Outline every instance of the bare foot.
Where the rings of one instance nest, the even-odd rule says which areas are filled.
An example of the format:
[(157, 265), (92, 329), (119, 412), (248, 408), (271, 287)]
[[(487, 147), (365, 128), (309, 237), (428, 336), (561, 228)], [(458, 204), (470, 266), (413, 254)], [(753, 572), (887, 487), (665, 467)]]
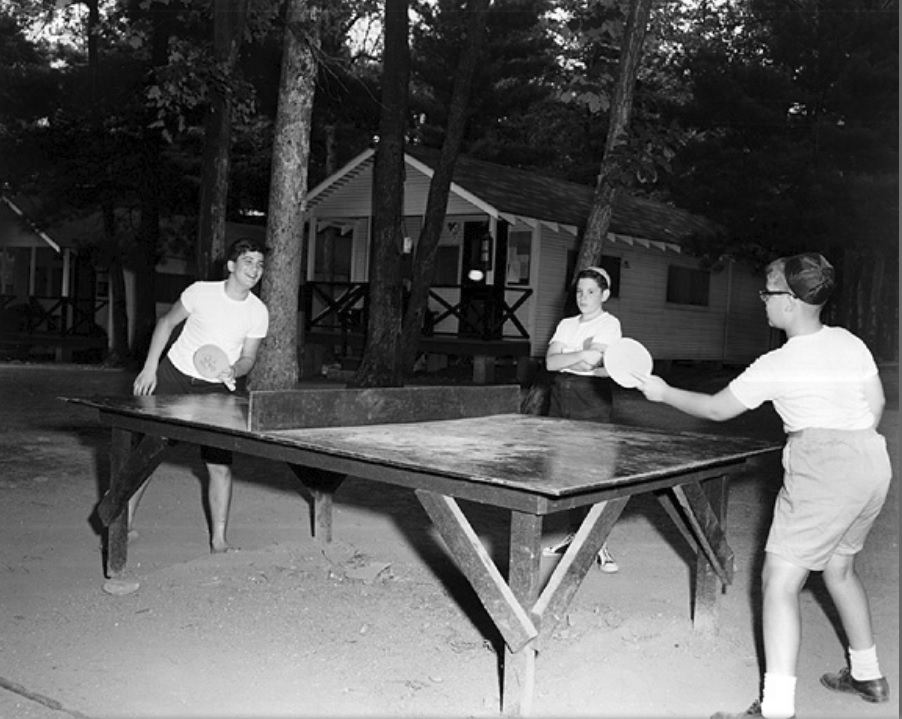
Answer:
[(239, 548), (230, 545), (224, 542), (215, 542), (211, 544), (211, 554), (220, 554), (236, 552), (240, 551)]
[(124, 596), (133, 593), (139, 589), (140, 583), (134, 579), (124, 578), (111, 578), (102, 585), (102, 590), (106, 593), (115, 596)]

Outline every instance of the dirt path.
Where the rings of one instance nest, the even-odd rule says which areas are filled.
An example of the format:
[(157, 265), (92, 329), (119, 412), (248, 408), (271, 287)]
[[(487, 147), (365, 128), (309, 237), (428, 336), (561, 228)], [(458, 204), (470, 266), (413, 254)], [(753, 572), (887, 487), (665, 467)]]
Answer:
[[(91, 521), (109, 438), (93, 411), (59, 401), (57, 397), (127, 392), (131, 378), (120, 371), (84, 367), (0, 364), (0, 717), (14, 719), (153, 717), (496, 717), (499, 698), (496, 637), (474, 595), (455, 570), (417, 501), (406, 490), (349, 479), (338, 493), (334, 519), (336, 540), (325, 555), (309, 533), (309, 503), (286, 468), (261, 460), (238, 456), (230, 538), (242, 551), (224, 556), (210, 556), (200, 501), (202, 468), (194, 449), (177, 446), (156, 473), (138, 515), (139, 538), (130, 546), (129, 566), (141, 589), (119, 598), (103, 593), (98, 531)], [(549, 717), (705, 717), (717, 709), (742, 709), (757, 695), (756, 600), (761, 542), (780, 475), (777, 457), (761, 460), (733, 482), (728, 533), (737, 558), (736, 581), (721, 599), (721, 630), (715, 637), (696, 634), (691, 628), (688, 555), (682, 539), (655, 504), (634, 500), (614, 529), (608, 543), (622, 567), (618, 575), (593, 571), (576, 596), (567, 620), (539, 657), (534, 714)], [(894, 481), (891, 497), (859, 562), (870, 591), (882, 665), (892, 684), (892, 702), (877, 707), (821, 689), (816, 677), (841, 665), (843, 654), (820, 583), (813, 579), (804, 595), (804, 644), (797, 691), (800, 717), (898, 717), (899, 485)], [(780, 425), (769, 407), (725, 425), (701, 424), (644, 401), (634, 392), (617, 396), (619, 421), (663, 427), (780, 437)], [(473, 524), (488, 537), (505, 530), (491, 511), (468, 506)], [(898, 474), (898, 404), (885, 414), (884, 426)], [(677, 378), (716, 390), (723, 376), (687, 376)]]

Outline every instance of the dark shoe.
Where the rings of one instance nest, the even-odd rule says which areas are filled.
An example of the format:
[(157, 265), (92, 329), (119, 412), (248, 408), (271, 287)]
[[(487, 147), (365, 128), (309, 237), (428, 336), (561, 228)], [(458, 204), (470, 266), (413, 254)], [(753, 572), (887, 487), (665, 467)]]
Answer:
[[(760, 701), (756, 699), (745, 712), (733, 713), (718, 712), (710, 717), (710, 719), (747, 719), (751, 717), (762, 717)], [(795, 719), (794, 715), (791, 719)]]
[(822, 685), (834, 691), (855, 694), (865, 701), (873, 703), (881, 703), (889, 701), (889, 686), (885, 677), (869, 680), (857, 680), (853, 678), (847, 668), (843, 668), (839, 672), (823, 674), (819, 679)]

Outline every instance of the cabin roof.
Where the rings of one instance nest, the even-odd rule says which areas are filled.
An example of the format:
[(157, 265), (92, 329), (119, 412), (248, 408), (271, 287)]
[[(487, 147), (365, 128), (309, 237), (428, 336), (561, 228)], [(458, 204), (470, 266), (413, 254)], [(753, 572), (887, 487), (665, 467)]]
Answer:
[(5, 193), (0, 193), (0, 247), (7, 248), (41, 248), (48, 247), (59, 253), (62, 246), (70, 243), (60, 242), (59, 238), (52, 238), (35, 224), (24, 207), (25, 203), (21, 197), (15, 197)]
[[(460, 155), (456, 161), (451, 192), (473, 196), (502, 216), (517, 216), (578, 229), (586, 223), (591, 207), (595, 188)], [(693, 235), (714, 233), (715, 226), (707, 219), (659, 201), (636, 197), (622, 191), (616, 193), (610, 231), (613, 235), (677, 245)], [(308, 196), (308, 207), (313, 207), (319, 201), (339, 190), (341, 186), (360, 174), (371, 169), (375, 152), (369, 149), (311, 191)], [(439, 150), (409, 144), (405, 150), (407, 164), (417, 166), (431, 176), (439, 160)]]

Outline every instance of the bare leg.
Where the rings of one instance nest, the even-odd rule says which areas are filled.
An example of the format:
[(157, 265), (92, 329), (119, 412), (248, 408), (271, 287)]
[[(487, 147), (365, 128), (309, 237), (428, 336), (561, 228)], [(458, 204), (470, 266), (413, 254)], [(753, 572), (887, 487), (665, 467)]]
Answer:
[(858, 651), (874, 646), (874, 640), (868, 599), (862, 583), (854, 568), (854, 556), (833, 555), (823, 573), (825, 585), (837, 609), (851, 649)]
[(229, 551), (231, 548), (226, 539), (226, 533), (232, 493), (232, 477), (230, 465), (207, 464), (209, 476), (208, 497), (210, 511), (211, 529), (211, 553), (221, 553)]
[(765, 666), (767, 672), (785, 676), (796, 676), (801, 639), (800, 592), (809, 574), (808, 570), (798, 567), (767, 551), (763, 572), (763, 633), (765, 653)]

